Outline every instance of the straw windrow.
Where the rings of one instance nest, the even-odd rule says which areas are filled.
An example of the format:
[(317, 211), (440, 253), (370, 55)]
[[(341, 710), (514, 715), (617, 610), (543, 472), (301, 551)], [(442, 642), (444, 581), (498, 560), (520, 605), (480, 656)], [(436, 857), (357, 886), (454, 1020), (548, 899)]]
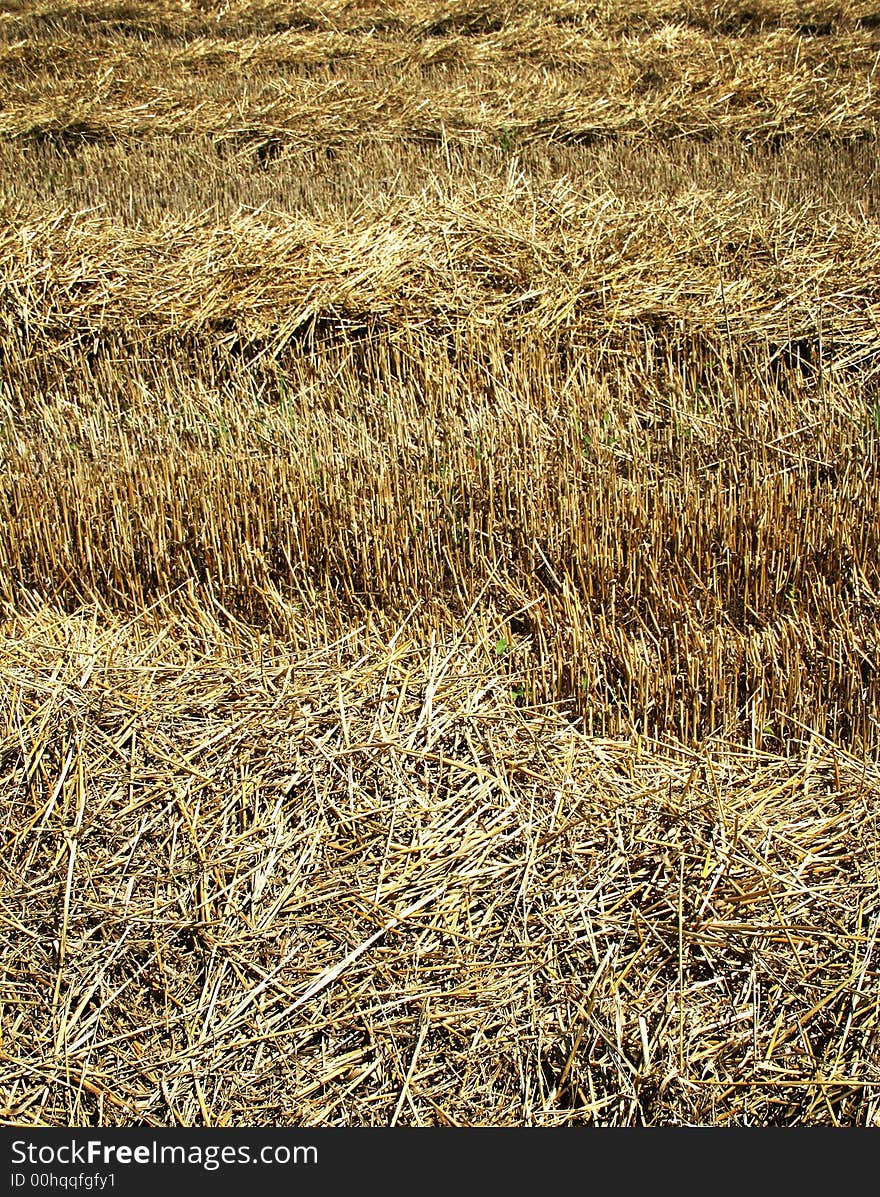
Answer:
[(201, 611), (196, 619), (120, 627), (85, 612), (73, 620), (29, 616), (10, 628), (4, 653), (5, 717), (17, 724), (6, 824), (6, 908), (12, 915), (7, 973), (6, 1116), (19, 1123), (92, 1121), (161, 1125), (271, 1122), (465, 1125), (861, 1120), (878, 1077), (875, 950), (877, 773), (818, 740), (799, 763), (721, 748), (698, 754), (586, 738), (551, 710), (519, 710), (480, 644), (436, 638), (428, 652), (403, 629), (391, 642), (354, 630), (334, 646), (279, 652)]

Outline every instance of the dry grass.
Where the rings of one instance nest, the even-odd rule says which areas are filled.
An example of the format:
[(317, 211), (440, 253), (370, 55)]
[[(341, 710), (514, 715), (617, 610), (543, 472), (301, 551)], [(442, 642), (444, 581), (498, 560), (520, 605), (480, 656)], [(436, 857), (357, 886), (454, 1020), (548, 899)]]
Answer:
[(871, 1121), (876, 1115), (878, 1012), (875, 987), (878, 773), (817, 739), (798, 763), (717, 747), (700, 754), (586, 738), (550, 709), (518, 710), (479, 638), (420, 642), (404, 628), (389, 642), (356, 628), (335, 645), (281, 649), (183, 603), (124, 627), (96, 614), (23, 617), (8, 627), (3, 656), (4, 781), (12, 798), (5, 813), (6, 1010), (3, 1055), (7, 1119), (17, 1122), (369, 1124), (778, 1123)]
[(868, 5), (477, 5), (7, 4), (0, 9), (0, 603), (0, 812), (3, 822), (0, 1120), (21, 1124), (870, 1124), (878, 1122), (878, 743), (880, 239), (874, 87), (880, 40)]
[(601, 22), (593, 29), (549, 23), (541, 13), (477, 37), (469, 30), (431, 34), (436, 24), (408, 29), (279, 33), (266, 37), (216, 37), (143, 43), (141, 38), (50, 33), (7, 43), (0, 56), (6, 91), (0, 137), (62, 143), (208, 135), (224, 146), (269, 146), (278, 154), (289, 144), (345, 153), (360, 141), (493, 145), (502, 139), (516, 145), (547, 141), (586, 143), (606, 139), (716, 138), (725, 135), (778, 145), (784, 139), (873, 137), (880, 105), (872, 84), (879, 42), (875, 31), (857, 26), (827, 37), (806, 36), (798, 29), (775, 28), (746, 38), (677, 24), (620, 35)]
[[(276, 361), (293, 339), (332, 323), (338, 333), (382, 335), (427, 326), (433, 335), (502, 326), (508, 341), (562, 336), (588, 360), (663, 333), (711, 342), (717, 356), (726, 345), (813, 342), (807, 349), (835, 371), (873, 363), (877, 353), (876, 304), (880, 251), (874, 219), (806, 204), (782, 208), (737, 191), (691, 190), (672, 201), (632, 203), (607, 190), (578, 193), (567, 180), (550, 190), (530, 186), (513, 161), (504, 184), (469, 195), (428, 193), (386, 196), (383, 203), (331, 221), (299, 216), (241, 213), (219, 228), (209, 214), (133, 230), (95, 214), (45, 213), (37, 221), (10, 216), (0, 242), (6, 335), (28, 364), (62, 349), (112, 336), (149, 341), (227, 333), (234, 344), (251, 344)], [(699, 363), (711, 350), (700, 344)]]
[(258, 621), (270, 614), (275, 592), (338, 605), (337, 623), (368, 609), (401, 614), (424, 601), (424, 626), (485, 600), (507, 623), (515, 682), (530, 699), (571, 699), (596, 732), (744, 736), (758, 747), (799, 735), (804, 723), (844, 743), (872, 743), (877, 725), (877, 556), (876, 241), (872, 218), (757, 202), (743, 194), (698, 192), (661, 204), (628, 204), (612, 193), (579, 196), (564, 185), (543, 195), (512, 176), (506, 188), (472, 198), (417, 195), (333, 225), (301, 217), (242, 216), (221, 229), (202, 218), (141, 231), (86, 214), (10, 224), (0, 250), (4, 289), (8, 482), (0, 506), (8, 540), (0, 549), (9, 603), (22, 587), (74, 601), (108, 595), (135, 610), (191, 577), (211, 582), (223, 604)]

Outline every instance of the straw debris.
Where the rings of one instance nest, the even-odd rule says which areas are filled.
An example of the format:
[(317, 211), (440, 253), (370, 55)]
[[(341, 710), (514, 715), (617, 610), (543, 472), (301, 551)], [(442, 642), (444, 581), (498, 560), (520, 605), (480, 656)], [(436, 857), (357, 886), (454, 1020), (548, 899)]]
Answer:
[(273, 653), (239, 626), (229, 656), (230, 632), (203, 610), (200, 619), (121, 626), (93, 616), (24, 618), (8, 631), (3, 654), (6, 787), (4, 911), (11, 940), (7, 957), (6, 1118), (16, 1121), (227, 1125), (241, 1122), (490, 1125), (502, 1124), (851, 1121), (862, 1116), (877, 1073), (876, 924), (878, 772), (817, 741), (798, 763), (717, 746), (701, 754), (587, 738), (550, 709), (519, 710), (480, 643), (434, 641), (429, 654), (405, 632), (385, 644), (357, 628), (334, 646)]

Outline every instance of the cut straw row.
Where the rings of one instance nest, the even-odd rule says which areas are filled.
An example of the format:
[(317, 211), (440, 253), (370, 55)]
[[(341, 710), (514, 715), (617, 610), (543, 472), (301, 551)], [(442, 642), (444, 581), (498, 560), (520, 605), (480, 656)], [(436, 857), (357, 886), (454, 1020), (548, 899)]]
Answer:
[(177, 602), (122, 628), (97, 612), (67, 619), (44, 611), (8, 622), (0, 660), (5, 801), (2, 888), (4, 999), (0, 1089), (8, 1122), (121, 1125), (516, 1124), (869, 1123), (877, 1117), (877, 773), (816, 739), (799, 764), (717, 746), (698, 756), (643, 742), (590, 741), (549, 710), (517, 711), (476, 632), (418, 644), (404, 627), (385, 642), (356, 629), (334, 647), (275, 649), (208, 607)]

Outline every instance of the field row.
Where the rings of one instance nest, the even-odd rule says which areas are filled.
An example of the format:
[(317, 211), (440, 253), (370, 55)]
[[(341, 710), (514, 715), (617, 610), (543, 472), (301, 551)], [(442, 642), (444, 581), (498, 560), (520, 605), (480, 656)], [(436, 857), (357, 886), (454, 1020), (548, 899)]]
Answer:
[(778, 78), (765, 80), (769, 88), (786, 75), (812, 80), (817, 87), (864, 71), (867, 75), (876, 64), (880, 33), (867, 28), (821, 36), (806, 36), (789, 29), (769, 30), (745, 39), (672, 23), (658, 29), (616, 36), (603, 30), (592, 33), (535, 20), (507, 23), (496, 32), (472, 36), (455, 33), (426, 36), (372, 28), (361, 33), (292, 31), (244, 38), (205, 36), (185, 41), (145, 42), (136, 36), (107, 33), (46, 33), (20, 40), (0, 41), (0, 75), (14, 88), (27, 93), (61, 80), (89, 82), (112, 76), (112, 87), (187, 74), (191, 85), (237, 92), (236, 74), (243, 73), (250, 84), (291, 77), (311, 68), (336, 66), (354, 74), (377, 77), (390, 68), (456, 70), (491, 73), (493, 68), (537, 72), (548, 69), (564, 78), (573, 71), (582, 85), (598, 87), (597, 72), (611, 92), (656, 92), (677, 83), (696, 92), (726, 74), (732, 81), (772, 73)]
[(183, 73), (163, 79), (116, 80), (107, 72), (99, 80), (54, 78), (10, 86), (0, 117), (0, 136), (74, 149), (83, 142), (137, 139), (158, 136), (212, 136), (233, 146), (268, 144), (274, 157), (290, 142), (297, 147), (340, 150), (358, 141), (414, 141), (499, 146), (509, 151), (535, 141), (587, 144), (602, 139), (714, 138), (726, 135), (777, 145), (788, 138), (851, 140), (875, 135), (880, 102), (866, 69), (823, 75), (797, 65), (768, 63), (759, 57), (747, 59), (739, 71), (660, 75), (642, 65), (622, 64), (621, 73), (597, 67), (586, 79), (538, 68), (512, 75), (503, 64), (481, 73), (434, 71), (413, 81), (391, 67), (378, 77), (362, 79), (349, 66), (342, 78), (279, 78), (269, 66), (252, 83), (238, 75), (198, 81)]
[[(321, 27), (262, 28), (255, 34), (233, 37), (213, 24), (195, 39), (144, 41), (141, 30), (102, 25), (70, 31), (53, 24), (23, 36), (10, 12), (0, 24), (0, 77), (5, 91), (0, 117), (0, 137), (75, 149), (84, 142), (206, 135), (233, 146), (263, 143), (275, 158), (288, 147), (343, 148), (361, 140), (502, 146), (507, 152), (535, 142), (589, 143), (601, 139), (715, 138), (726, 135), (775, 144), (790, 138), (858, 139), (875, 135), (878, 111), (874, 79), (880, 55), (880, 37), (868, 22), (763, 27), (747, 37), (683, 23), (664, 11), (663, 24), (628, 31), (617, 28), (613, 8), (588, 26), (539, 7), (490, 22), (463, 27), (426, 9), (409, 27), (384, 26), (366, 9), (351, 27), (349, 8), (325, 15)], [(214, 16), (231, 17), (226, 5)]]
[(42, 34), (46, 29), (57, 34), (75, 32), (130, 34), (141, 38), (191, 39), (197, 37), (264, 37), (289, 31), (326, 32), (355, 34), (377, 32), (426, 37), (459, 34), (470, 36), (495, 33), (520, 25), (571, 28), (583, 35), (615, 36), (674, 25), (717, 33), (745, 36), (779, 27), (807, 37), (878, 27), (876, 7), (870, 0), (818, 0), (805, 4), (790, 0), (724, 0), (709, 7), (698, 0), (642, 0), (632, 4), (614, 0), (585, 5), (577, 0), (513, 0), (502, 10), (490, 0), (409, 0), (392, 6), (380, 0), (330, 0), (326, 3), (284, 3), (279, 0), (203, 0), (185, 6), (165, 0), (133, 3), (129, 0), (68, 0), (67, 4), (46, 0), (4, 0), (0, 7), (0, 36), (10, 40)]
[[(328, 220), (264, 212), (239, 215), (221, 227), (209, 214), (186, 221), (162, 220), (153, 227), (133, 227), (90, 213), (12, 214), (0, 236), (6, 386), (15, 391), (17, 362), (26, 373), (83, 344), (126, 337), (141, 345), (202, 337), (276, 358), (302, 337), (354, 338), (429, 328), (438, 335), (502, 327), (514, 340), (541, 333), (581, 348), (639, 351), (646, 339), (666, 335), (683, 348), (707, 344), (715, 355), (755, 343), (786, 361), (797, 355), (810, 370), (873, 370), (876, 357), (880, 244), (875, 219), (816, 205), (782, 207), (745, 192), (689, 191), (676, 199), (637, 200), (607, 192), (582, 194), (565, 179), (546, 192), (511, 172), (506, 182), (471, 196), (436, 186), (432, 194), (388, 195), (373, 208)], [(699, 353), (686, 369), (700, 373)]]
[[(714, 195), (722, 211), (730, 195), (750, 225), (764, 228), (778, 222), (780, 209), (803, 213), (806, 224), (798, 235), (802, 244), (812, 236), (808, 224), (813, 217), (872, 230), (880, 216), (880, 185), (873, 142), (793, 141), (776, 147), (747, 145), (737, 138), (624, 141), (601, 141), (586, 145), (538, 142), (521, 146), (468, 146), (463, 143), (356, 142), (347, 153), (290, 142), (280, 148), (269, 141), (243, 141), (235, 151), (209, 137), (148, 138), (126, 143), (77, 143), (75, 153), (62, 153), (50, 142), (0, 141), (0, 207), (9, 225), (39, 224), (65, 209), (144, 231), (169, 225), (184, 228), (198, 222), (221, 229), (240, 224), (242, 212), (265, 211), (264, 223), (286, 213), (326, 230), (373, 221), (397, 207), (406, 215), (421, 200), (429, 210), (467, 211), (481, 199), (508, 208), (510, 193), (545, 198), (568, 191), (584, 214), (613, 195), (617, 212), (652, 212), (665, 204), (680, 212), (685, 203)], [(724, 262), (726, 241), (703, 247), (707, 260)], [(589, 229), (570, 233), (575, 241), (596, 234)]]
[(336, 644), (276, 644), (183, 595), (123, 627), (96, 609), (65, 620), (44, 610), (6, 622), (0, 655), (0, 757), (3, 773), (3, 914), (17, 934), (3, 937), (5, 1031), (0, 1073), (4, 1118), (23, 1125), (610, 1124), (867, 1123), (876, 1117), (878, 1043), (871, 920), (877, 893), (877, 771), (816, 740), (798, 764), (717, 747), (701, 755), (587, 739), (552, 711), (518, 711), (477, 627), (422, 645), (406, 625), (388, 642), (357, 628)]
[(478, 607), (501, 627), (493, 645), (522, 704), (562, 699), (598, 733), (646, 732), (697, 739), (716, 731), (757, 744), (799, 740), (807, 725), (843, 742), (870, 741), (877, 729), (880, 526), (877, 521), (880, 424), (874, 400), (850, 383), (804, 379), (795, 367), (748, 385), (707, 358), (702, 379), (689, 378), (659, 345), (609, 379), (589, 359), (535, 337), (518, 347), (490, 335), (456, 345), (416, 333), (311, 352), (307, 346), (289, 355), (283, 367), (215, 353), (197, 364), (105, 346), (40, 398), (38, 381), (19, 399), (6, 387), (5, 476), (0, 500), (2, 597), (15, 609), (25, 594), (40, 594), (72, 604), (97, 599), (133, 614), (180, 586), (203, 585), (230, 610), (289, 635), (320, 617), (332, 631), (370, 612), (385, 626), (413, 612), (413, 629), (456, 628), (465, 611)]
[(69, 603), (99, 597), (131, 612), (190, 580), (209, 586), (229, 609), (288, 630), (320, 609), (335, 628), (366, 610), (393, 622), (421, 603), (417, 626), (450, 626), (476, 602), (504, 624), (499, 653), (522, 702), (565, 699), (598, 731), (646, 730), (690, 738), (721, 730), (759, 744), (800, 736), (805, 724), (847, 742), (872, 738), (877, 723), (878, 505), (877, 222), (854, 203), (792, 205), (751, 190), (693, 190), (654, 199), (574, 186), (571, 178), (544, 189), (513, 170), (469, 195), (454, 179), (330, 217), (243, 212), (221, 226), (214, 216), (130, 224), (89, 213), (13, 214), (0, 244), (3, 309), (3, 597), (14, 607), (22, 593), (54, 595)]

